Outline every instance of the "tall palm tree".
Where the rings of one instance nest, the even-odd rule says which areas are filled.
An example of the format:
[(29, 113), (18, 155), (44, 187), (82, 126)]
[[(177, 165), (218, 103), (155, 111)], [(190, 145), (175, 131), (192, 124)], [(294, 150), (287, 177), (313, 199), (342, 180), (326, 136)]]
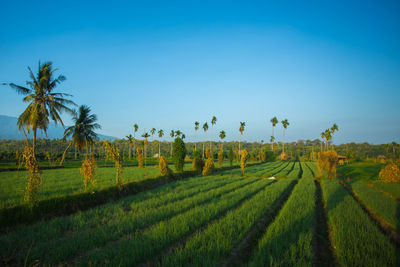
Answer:
[(222, 140), (226, 137), (226, 133), (223, 129), (222, 132), (221, 130), (219, 136), (221, 140), (221, 149), (223, 149), (223, 145)]
[(141, 136), (145, 139), (144, 142), (144, 152), (145, 166), (146, 169), (146, 162), (147, 152), (146, 150), (148, 141), (148, 137), (150, 137), (150, 135), (146, 132)]
[(340, 131), (339, 130), (338, 126), (335, 122), (331, 128), (330, 128), (332, 135), (332, 146), (333, 144), (333, 135), (336, 131)]
[(173, 139), (175, 135), (175, 134), (174, 130), (171, 130), (170, 135), (171, 139), (172, 137), (171, 146), (171, 150), (170, 155), (172, 159), (173, 145)]
[(283, 154), (285, 153), (284, 146), (285, 142), (284, 144), (285, 140), (285, 130), (288, 128), (286, 127), (290, 125), (287, 119), (283, 120), (281, 122), (283, 126)]
[(274, 151), (274, 147), (273, 146), (275, 139), (275, 137), (273, 136), (271, 136), (270, 140), (272, 147), (272, 151)]
[(156, 133), (156, 129), (154, 128), (153, 127), (150, 131), (152, 139), (151, 145), (152, 153), (152, 157), (154, 154), (153, 143), (154, 139), (153, 135)]
[[(212, 127), (216, 124), (217, 120), (218, 119), (214, 116), (213, 116), (211, 121)], [(209, 143), (210, 149), (211, 152), (211, 138)]]
[(47, 135), (47, 131), (50, 120), (49, 119), (53, 120), (56, 124), (59, 123), (64, 126), (63, 122), (60, 116), (63, 111), (74, 115), (74, 111), (67, 106), (71, 105), (76, 106), (74, 102), (64, 97), (71, 97), (71, 95), (63, 93), (58, 93), (54, 92), (56, 86), (66, 80), (66, 76), (60, 75), (56, 78), (54, 72), (59, 69), (53, 69), (52, 62), (48, 62), (41, 64), (39, 60), (38, 72), (36, 76), (33, 73), (30, 67), (28, 67), (29, 73), (31, 80), (26, 82), (29, 88), (11, 83), (7, 84), (18, 93), (24, 95), (23, 101), (30, 104), (18, 118), (17, 123), (19, 131), (23, 130), (28, 132), (28, 135), (32, 130), (33, 134), (32, 147), (34, 152), (37, 135), (37, 130), (39, 129)]
[(136, 142), (135, 135), (139, 128), (138, 124), (135, 123), (133, 127), (134, 129), (134, 152), (136, 156)]
[[(275, 140), (274, 133), (274, 129), (275, 127), (278, 123), (279, 122), (276, 116), (274, 117), (269, 121), (272, 123), (272, 136), (274, 137), (273, 139)], [(272, 142), (271, 145), (272, 151), (274, 151), (274, 147)]]
[(160, 150), (161, 142), (161, 138), (163, 137), (164, 133), (164, 132), (161, 128), (158, 132), (158, 137), (160, 138), (159, 143), (159, 159), (161, 155), (161, 148)]
[(97, 129), (101, 129), (101, 126), (96, 122), (98, 117), (94, 114), (90, 114), (91, 110), (88, 106), (84, 105), (79, 106), (78, 114), (74, 115), (72, 119), (75, 125), (69, 127), (65, 129), (63, 139), (66, 139), (72, 135), (72, 139), (63, 154), (60, 163), (61, 167), (65, 158), (65, 154), (73, 143), (78, 150), (78, 151), (82, 152), (85, 145), (86, 149), (86, 155), (88, 152), (88, 145), (93, 143), (97, 136), (97, 135), (94, 131)]
[(129, 160), (131, 160), (131, 150), (134, 139), (134, 137), (130, 134), (126, 136), (126, 137), (128, 141), (129, 153)]
[(322, 139), (321, 144), (320, 150), (322, 153), (323, 147), (323, 141), (324, 143), (326, 133), (324, 132), (323, 131), (320, 135), (321, 137), (321, 141)]
[[(205, 122), (202, 127), (204, 131), (205, 134), (205, 136), (209, 127), (207, 122)], [(203, 159), (204, 157), (204, 141), (203, 143)]]
[(195, 140), (196, 138), (195, 143), (195, 152), (197, 149), (197, 143), (196, 140), (197, 142), (196, 134), (199, 129), (199, 123), (197, 120), (195, 123)]
[[(241, 135), (242, 137), (243, 135), (243, 133), (245, 129), (245, 122), (240, 122), (240, 126), (239, 131)], [(240, 160), (241, 150), (240, 144), (241, 142), (241, 137), (239, 140), (239, 158)]]

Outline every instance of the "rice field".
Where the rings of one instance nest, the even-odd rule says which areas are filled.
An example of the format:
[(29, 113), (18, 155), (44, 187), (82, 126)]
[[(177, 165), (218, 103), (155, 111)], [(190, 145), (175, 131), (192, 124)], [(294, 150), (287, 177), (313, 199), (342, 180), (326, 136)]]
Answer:
[(0, 234), (0, 263), (4, 266), (38, 265), (45, 266), (65, 265), (70, 266), (106, 265), (113, 266), (317, 266), (320, 262), (316, 255), (324, 255), (315, 242), (317, 231), (316, 213), (326, 213), (325, 223), (330, 231), (321, 237), (331, 246), (331, 256), (339, 266), (399, 266), (400, 262), (398, 245), (370, 217), (377, 216), (391, 225), (394, 232), (399, 230), (399, 202), (394, 198), (390, 197), (376, 184), (368, 184), (361, 180), (352, 182), (349, 186), (362, 203), (376, 212), (371, 216), (337, 179), (321, 179), (323, 206), (316, 205), (317, 182), (313, 176), (317, 174), (315, 162), (272, 162), (248, 167), (243, 177), (239, 168), (217, 172), (210, 176), (196, 176), (167, 183), (151, 189), (68, 215), (38, 221), (31, 224), (19, 224), (2, 230)]

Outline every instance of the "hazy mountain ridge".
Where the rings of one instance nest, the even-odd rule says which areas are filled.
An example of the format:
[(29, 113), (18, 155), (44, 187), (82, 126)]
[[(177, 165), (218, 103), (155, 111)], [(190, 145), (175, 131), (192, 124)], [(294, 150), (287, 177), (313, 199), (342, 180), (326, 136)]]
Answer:
[[(0, 139), (20, 140), (25, 138), (23, 131), (19, 132), (17, 125), (17, 118), (3, 115), (0, 115)], [(55, 123), (51, 122), (47, 131), (47, 135), (49, 139), (59, 138), (63, 138), (64, 129), (60, 124), (56, 125)], [(99, 139), (102, 140), (103, 138), (109, 140), (120, 139), (115, 137), (98, 134)], [(38, 130), (38, 138), (46, 138), (45, 134)], [(30, 138), (34, 137), (32, 133), (28, 135)]]

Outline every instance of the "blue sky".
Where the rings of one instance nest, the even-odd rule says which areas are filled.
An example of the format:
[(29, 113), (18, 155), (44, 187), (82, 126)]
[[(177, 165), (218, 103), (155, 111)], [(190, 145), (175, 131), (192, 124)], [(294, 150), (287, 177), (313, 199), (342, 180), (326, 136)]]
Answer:
[[(206, 138), (202, 132), (194, 133), (194, 121), (209, 122), (214, 114), (218, 118), (217, 125), (207, 133), (207, 138), (217, 139), (217, 131), (226, 130), (228, 140), (239, 140), (239, 121), (245, 121), (247, 125), (243, 140), (253, 141), (268, 140), (271, 134), (270, 118), (276, 116), (281, 120), (287, 118), (290, 124), (286, 134), (286, 141), (318, 138), (320, 133), (336, 122), (340, 127), (334, 138), (336, 143), (357, 142), (385, 143), (400, 140), (400, 5), (398, 1), (362, 1), (358, 2), (340, 1), (283, 1), (279, 4), (265, 1), (129, 1), (125, 2), (53, 1), (5, 1), (1, 3), (0, 30), (0, 82), (13, 82), (22, 85), (28, 78), (27, 66), (37, 70), (38, 61), (52, 61), (68, 79), (57, 90), (73, 94), (75, 103), (90, 105), (103, 127), (100, 133), (121, 137), (133, 132), (133, 123), (139, 123), (141, 133), (154, 127), (168, 132), (172, 129), (183, 131), (189, 140), (202, 140)], [(12, 89), (2, 85), (2, 96), (0, 100), (0, 115), (18, 116), (26, 106)], [(282, 126), (276, 129), (277, 141), (282, 140)], [(69, 116), (64, 116), (66, 124), (70, 123)]]

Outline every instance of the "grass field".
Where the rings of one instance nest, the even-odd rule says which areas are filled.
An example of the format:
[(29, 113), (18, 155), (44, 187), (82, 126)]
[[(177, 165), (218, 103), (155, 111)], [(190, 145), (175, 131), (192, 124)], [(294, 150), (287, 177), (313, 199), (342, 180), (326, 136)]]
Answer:
[[(42, 170), (43, 176), (42, 175), (43, 183), (39, 190), (39, 195), (40, 199), (45, 199), (63, 196), (83, 192), (83, 179), (79, 168), (64, 168), (60, 169), (48, 169)], [(27, 181), (27, 172), (23, 170), (19, 171), (6, 171), (0, 172), (0, 208), (8, 207), (20, 204), (23, 202), (24, 191)], [(123, 174), (125, 182), (129, 182), (148, 179), (158, 176), (161, 171), (153, 165), (146, 168), (130, 167), (125, 167)], [(97, 186), (91, 189), (101, 190), (103, 188), (115, 185), (115, 167), (107, 167), (105, 168), (97, 168), (95, 171), (95, 176), (97, 179)], [(191, 163), (186, 163), (183, 170), (191, 170)], [(224, 162), (222, 166), (228, 166), (229, 162)]]
[[(0, 264), (5, 266), (58, 265), (86, 266), (91, 265), (129, 266), (317, 266), (320, 262), (316, 255), (324, 255), (315, 243), (317, 222), (329, 225), (330, 232), (317, 237), (326, 240), (333, 249), (332, 257), (340, 266), (400, 266), (399, 247), (390, 239), (337, 179), (321, 180), (323, 206), (316, 206), (317, 188), (313, 176), (316, 166), (314, 162), (273, 162), (247, 167), (243, 177), (239, 168), (218, 172), (211, 176), (197, 176), (172, 182), (132, 195), (65, 216), (39, 221), (30, 225), (19, 224), (0, 233)], [(362, 177), (362, 166), (356, 164), (353, 171), (348, 165), (345, 172), (360, 173), (360, 178), (349, 185), (364, 204), (376, 211), (375, 215), (392, 224), (394, 231), (399, 230), (399, 202), (375, 188), (377, 180)], [(323, 222), (316, 220), (316, 214), (322, 211), (327, 214)], [(106, 177), (106, 171), (112, 171), (107, 175), (114, 176), (112, 168), (100, 168)], [(48, 170), (62, 173), (68, 169)], [(271, 175), (279, 178), (275, 180), (270, 180)]]

